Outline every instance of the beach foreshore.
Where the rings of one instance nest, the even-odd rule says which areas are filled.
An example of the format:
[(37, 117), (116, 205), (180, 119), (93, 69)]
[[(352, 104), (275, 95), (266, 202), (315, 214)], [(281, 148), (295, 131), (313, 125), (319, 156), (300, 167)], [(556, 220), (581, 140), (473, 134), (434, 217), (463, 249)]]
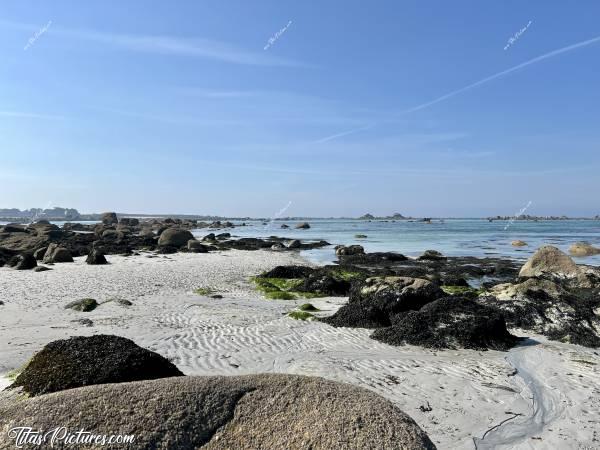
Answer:
[[(0, 268), (0, 353), (0, 373), (6, 382), (9, 372), (19, 368), (48, 342), (77, 335), (112, 334), (123, 336), (170, 359), (185, 375), (235, 375), (265, 373), (286, 373), (318, 376), (367, 388), (389, 399), (414, 418), (440, 449), (505, 448), (592, 448), (600, 443), (600, 360), (597, 350), (550, 341), (528, 333), (530, 340), (508, 352), (461, 350), (436, 351), (414, 346), (393, 347), (370, 339), (371, 330), (332, 327), (321, 322), (294, 320), (286, 314), (308, 300), (268, 300), (255, 290), (249, 278), (279, 265), (308, 263), (294, 252), (228, 250), (201, 254), (179, 253), (168, 255), (108, 256), (110, 265), (90, 267), (81, 256), (72, 263), (54, 265), (50, 271), (36, 273)], [(330, 315), (346, 302), (346, 297), (323, 297), (309, 300), (321, 311), (316, 315)], [(101, 303), (94, 311), (80, 312), (64, 308), (68, 302), (91, 297)], [(506, 426), (494, 428), (509, 418)]]

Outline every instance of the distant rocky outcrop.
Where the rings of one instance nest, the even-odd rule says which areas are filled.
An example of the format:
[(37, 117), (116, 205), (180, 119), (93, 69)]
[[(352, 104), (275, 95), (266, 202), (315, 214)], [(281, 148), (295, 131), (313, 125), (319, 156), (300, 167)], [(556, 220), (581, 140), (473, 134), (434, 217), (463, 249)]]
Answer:
[(406, 219), (408, 218), (399, 213), (395, 213), (389, 216), (384, 216), (376, 217), (369, 213), (367, 213), (362, 216), (358, 217), (358, 220), (401, 220)]
[[(59, 424), (70, 430), (83, 429), (96, 435), (135, 435), (134, 441), (125, 445), (129, 450), (156, 449), (258, 449), (269, 450), (292, 449), (390, 449), (435, 450), (435, 446), (414, 421), (391, 402), (368, 390), (315, 377), (270, 374), (264, 375), (198, 377), (177, 377), (131, 383), (108, 384), (84, 387), (32, 398), (21, 398), (0, 403), (0, 429), (5, 430), (33, 423), (38, 429), (51, 430)], [(14, 448), (14, 441), (3, 439), (0, 444), (1, 449)], [(115, 370), (124, 374), (124, 366)]]

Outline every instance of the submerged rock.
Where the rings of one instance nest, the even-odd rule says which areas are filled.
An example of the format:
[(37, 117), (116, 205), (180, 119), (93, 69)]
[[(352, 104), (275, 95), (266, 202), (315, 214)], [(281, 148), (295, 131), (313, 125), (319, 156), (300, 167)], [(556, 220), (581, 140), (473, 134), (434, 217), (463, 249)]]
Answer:
[(511, 242), (511, 245), (517, 247), (525, 246), (529, 245), (524, 241), (520, 240), (516, 240)]
[(352, 287), (348, 303), (340, 308), (336, 313), (331, 316), (321, 319), (324, 322), (337, 327), (350, 327), (373, 328), (391, 326), (391, 318), (402, 311), (417, 310), (426, 304), (446, 295), (436, 284), (424, 279), (405, 277), (375, 277), (366, 279), (363, 283), (358, 283)]
[(479, 304), (475, 301), (469, 299), (456, 297), (446, 297), (432, 302), (424, 306), (418, 311), (410, 311), (398, 314), (392, 320), (392, 326), (374, 331), (371, 337), (376, 340), (393, 345), (402, 345), (407, 344), (440, 349), (456, 349), (463, 348), (479, 350), (507, 350), (518, 342), (518, 338), (510, 334), (507, 329), (505, 319), (499, 310)]
[(297, 229), (307, 229), (311, 228), (309, 223), (308, 222), (305, 222), (298, 224), (294, 227)]
[(574, 256), (578, 256), (580, 257), (587, 256), (591, 256), (595, 255), (600, 254), (600, 248), (595, 247), (590, 244), (586, 242), (577, 242), (571, 245), (569, 249), (569, 253)]
[(34, 423), (38, 429), (49, 430), (59, 425), (74, 430), (83, 429), (94, 434), (126, 434), (135, 436), (134, 442), (125, 445), (129, 449), (258, 449), (269, 450), (292, 449), (386, 449), (435, 450), (435, 446), (414, 421), (390, 401), (365, 389), (312, 376), (264, 375), (205, 377), (179, 377), (156, 380), (82, 387), (45, 396), (17, 400), (0, 405), (0, 428), (8, 430), (26, 423)]
[[(80, 336), (51, 342), (35, 355), (26, 367), (17, 377), (11, 388), (20, 387), (30, 395), (35, 396), (88, 385), (156, 379), (183, 375), (173, 364), (160, 355), (140, 347), (130, 340), (122, 337), (111, 335), (95, 335), (86, 337)], [(116, 409), (110, 408), (115, 413)]]

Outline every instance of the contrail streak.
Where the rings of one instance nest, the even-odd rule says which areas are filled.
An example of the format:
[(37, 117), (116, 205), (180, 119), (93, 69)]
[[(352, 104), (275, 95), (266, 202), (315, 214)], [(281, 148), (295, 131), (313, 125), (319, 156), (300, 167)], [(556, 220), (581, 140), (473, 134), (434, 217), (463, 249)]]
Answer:
[(421, 110), (467, 91), (491, 81), (509, 74), (513, 72), (533, 64), (570, 51), (579, 48), (590, 45), (596, 42), (600, 41), (600, 36), (594, 38), (561, 48), (542, 55), (498, 73), (485, 78), (467, 86), (451, 92), (429, 102), (425, 103), (401, 112), (404, 113), (408, 113)]

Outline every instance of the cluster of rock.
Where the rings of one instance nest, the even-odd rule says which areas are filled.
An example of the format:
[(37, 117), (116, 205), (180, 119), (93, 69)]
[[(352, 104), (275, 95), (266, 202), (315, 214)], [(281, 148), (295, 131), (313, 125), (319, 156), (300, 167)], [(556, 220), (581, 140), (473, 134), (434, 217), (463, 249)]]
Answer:
[(600, 347), (600, 268), (576, 264), (569, 256), (553, 246), (543, 246), (531, 257), (521, 269), (516, 280), (512, 282), (497, 284), (481, 296), (481, 303), (500, 309), (510, 326), (545, 335), (551, 339), (592, 347)]
[[(292, 250), (318, 248), (329, 244), (324, 241), (304, 242), (275, 237), (266, 239), (250, 238), (234, 239), (229, 232), (210, 233), (200, 240), (196, 239), (190, 230), (205, 228), (209, 230), (219, 230), (233, 228), (234, 224), (228, 221), (215, 221), (210, 223), (187, 219), (150, 219), (142, 221), (136, 218), (118, 218), (115, 212), (102, 214), (100, 224), (65, 223), (61, 228), (44, 220), (28, 225), (11, 224), (0, 227), (0, 266), (8, 265), (19, 270), (29, 270), (37, 267), (38, 262), (48, 265), (58, 263), (73, 262), (74, 257), (87, 256), (86, 263), (94, 265), (108, 264), (106, 255), (116, 254), (131, 255), (140, 250), (156, 251), (165, 254), (179, 252), (204, 253), (213, 250), (239, 249), (244, 250), (270, 249), (277, 250)], [(300, 223), (296, 228), (310, 228), (309, 223)], [(41, 265), (40, 270), (49, 269)]]
[[(412, 344), (435, 348), (461, 348), (505, 350), (516, 344), (517, 338), (507, 331), (512, 328), (543, 335), (551, 339), (592, 347), (600, 347), (600, 268), (576, 264), (569, 256), (552, 246), (543, 246), (521, 267), (517, 262), (501, 258), (448, 257), (430, 249), (417, 258), (411, 259), (397, 253), (365, 253), (363, 247), (354, 245), (337, 247), (338, 264), (317, 268), (281, 266), (261, 275), (267, 280), (271, 278), (293, 280), (294, 291), (316, 295), (349, 296), (349, 301), (334, 314), (320, 320), (336, 327), (354, 327), (375, 329), (371, 338), (394, 345)], [(477, 289), (469, 284), (476, 283)]]
[[(49, 344), (37, 354), (18, 377), (11, 390), (0, 393), (0, 432), (6, 435), (9, 429), (27, 424), (35, 429), (50, 430), (58, 424), (69, 429), (85, 431), (100, 435), (135, 435), (134, 440), (126, 445), (130, 449), (160, 448), (164, 449), (201, 448), (205, 449), (246, 448), (278, 449), (285, 448), (361, 448), (435, 450), (435, 445), (411, 418), (386, 399), (364, 389), (315, 377), (288, 375), (272, 375), (192, 377), (186, 376), (162, 356), (139, 347), (129, 340), (115, 336), (74, 337)], [(4, 439), (0, 443), (0, 449), (14, 448), (14, 441)], [(11, 394), (14, 389), (21, 389), (31, 397)]]

